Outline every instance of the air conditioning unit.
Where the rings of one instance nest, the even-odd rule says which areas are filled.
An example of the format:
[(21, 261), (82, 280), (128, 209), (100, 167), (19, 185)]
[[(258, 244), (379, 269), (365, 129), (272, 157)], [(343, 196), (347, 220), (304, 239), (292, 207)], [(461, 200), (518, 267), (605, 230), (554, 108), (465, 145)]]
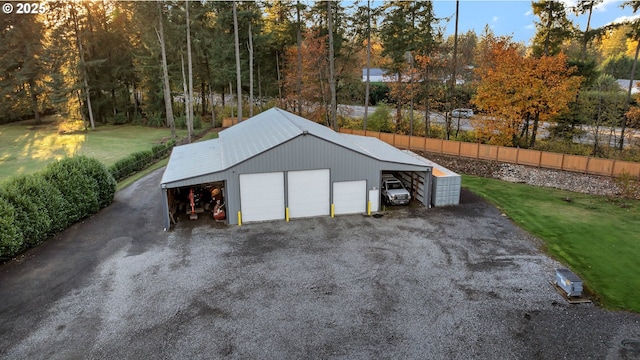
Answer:
[(566, 292), (568, 297), (582, 297), (583, 281), (576, 275), (568, 269), (564, 268), (556, 269), (556, 285)]

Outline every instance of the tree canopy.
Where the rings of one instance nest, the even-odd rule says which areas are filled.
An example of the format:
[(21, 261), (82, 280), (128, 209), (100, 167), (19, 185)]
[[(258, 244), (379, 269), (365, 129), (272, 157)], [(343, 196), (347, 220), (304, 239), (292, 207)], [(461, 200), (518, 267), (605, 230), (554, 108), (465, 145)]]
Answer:
[[(634, 66), (638, 40), (637, 22), (594, 28), (589, 25), (580, 30), (568, 18), (569, 11), (587, 18), (602, 0), (579, 0), (572, 9), (562, 1), (537, 0), (532, 3), (536, 32), (531, 46), (495, 38), (488, 27), (481, 35), (473, 31), (445, 38), (445, 28), (453, 25), (450, 18), (436, 18), (431, 1), (338, 2), (291, 0), (236, 2), (237, 42), (234, 36), (234, 3), (229, 1), (189, 2), (189, 35), (191, 50), (188, 55), (185, 1), (85, 1), (63, 0), (47, 2), (47, 11), (30, 17), (7, 13), (0, 18), (0, 123), (39, 118), (44, 113), (57, 112), (72, 120), (84, 120), (89, 127), (105, 123), (139, 123), (154, 126), (185, 126), (186, 99), (183, 90), (182, 60), (192, 56), (192, 101), (198, 118), (219, 117), (221, 108), (243, 104), (251, 111), (254, 106), (277, 105), (322, 123), (337, 127), (346, 113), (333, 120), (333, 103), (364, 105), (383, 102), (396, 109), (395, 121), (384, 128), (399, 132), (442, 136), (442, 132), (429, 116), (432, 111), (446, 112), (454, 107), (476, 107), (504, 120), (502, 124), (493, 123), (493, 129), (477, 132), (477, 139), (534, 147), (539, 120), (571, 128), (593, 122), (593, 112), (583, 111), (577, 102), (583, 92), (599, 92), (591, 87), (601, 75), (608, 74), (616, 78), (630, 78)], [(370, 64), (396, 76), (396, 81), (373, 83), (367, 96), (362, 76), (367, 63), (367, 51)], [(630, 112), (612, 107), (610, 126), (621, 126), (625, 114)], [(627, 2), (630, 13), (637, 10), (639, 2)], [(423, 110), (424, 119), (414, 118), (413, 109)]]

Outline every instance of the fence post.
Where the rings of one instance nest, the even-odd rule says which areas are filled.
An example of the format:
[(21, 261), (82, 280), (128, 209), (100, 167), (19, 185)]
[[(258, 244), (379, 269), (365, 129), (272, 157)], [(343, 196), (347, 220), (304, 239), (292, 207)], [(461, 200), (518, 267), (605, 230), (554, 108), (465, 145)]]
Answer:
[(539, 169), (541, 166), (541, 160), (543, 152), (544, 151), (539, 151), (539, 155), (538, 166)]
[(614, 160), (612, 160), (611, 164), (611, 168), (610, 177), (614, 178), (614, 170), (616, 162), (615, 158)]
[(585, 164), (585, 169), (584, 173), (587, 174), (591, 174), (591, 173), (589, 169), (589, 164), (591, 159), (590, 155), (588, 158), (587, 156), (586, 166)]

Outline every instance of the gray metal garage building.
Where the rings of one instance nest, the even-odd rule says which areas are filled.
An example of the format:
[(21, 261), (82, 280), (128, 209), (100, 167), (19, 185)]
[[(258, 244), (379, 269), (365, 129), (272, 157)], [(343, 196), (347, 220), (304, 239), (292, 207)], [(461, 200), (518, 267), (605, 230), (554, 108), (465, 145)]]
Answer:
[(256, 221), (281, 220), (296, 218), (374, 212), (379, 210), (381, 175), (387, 172), (409, 174), (412, 182), (407, 186), (411, 191), (424, 193), (425, 205), (429, 206), (432, 167), (417, 159), (375, 138), (338, 133), (324, 126), (277, 108), (273, 108), (218, 133), (220, 138), (176, 147), (173, 151), (161, 181), (165, 230), (171, 226), (173, 214), (182, 208), (178, 206), (179, 198), (196, 186), (221, 189), (227, 211), (226, 223), (235, 224)]

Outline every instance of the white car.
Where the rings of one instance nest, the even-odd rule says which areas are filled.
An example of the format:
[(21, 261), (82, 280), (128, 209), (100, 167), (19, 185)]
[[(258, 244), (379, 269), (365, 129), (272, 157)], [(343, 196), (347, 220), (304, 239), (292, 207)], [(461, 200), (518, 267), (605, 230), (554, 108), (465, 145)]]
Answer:
[(457, 118), (469, 118), (473, 116), (473, 112), (472, 109), (455, 109), (451, 112), (451, 116)]
[(401, 181), (391, 175), (384, 174), (382, 181), (382, 198), (384, 204), (395, 205), (408, 205), (411, 199), (411, 196), (404, 186)]

